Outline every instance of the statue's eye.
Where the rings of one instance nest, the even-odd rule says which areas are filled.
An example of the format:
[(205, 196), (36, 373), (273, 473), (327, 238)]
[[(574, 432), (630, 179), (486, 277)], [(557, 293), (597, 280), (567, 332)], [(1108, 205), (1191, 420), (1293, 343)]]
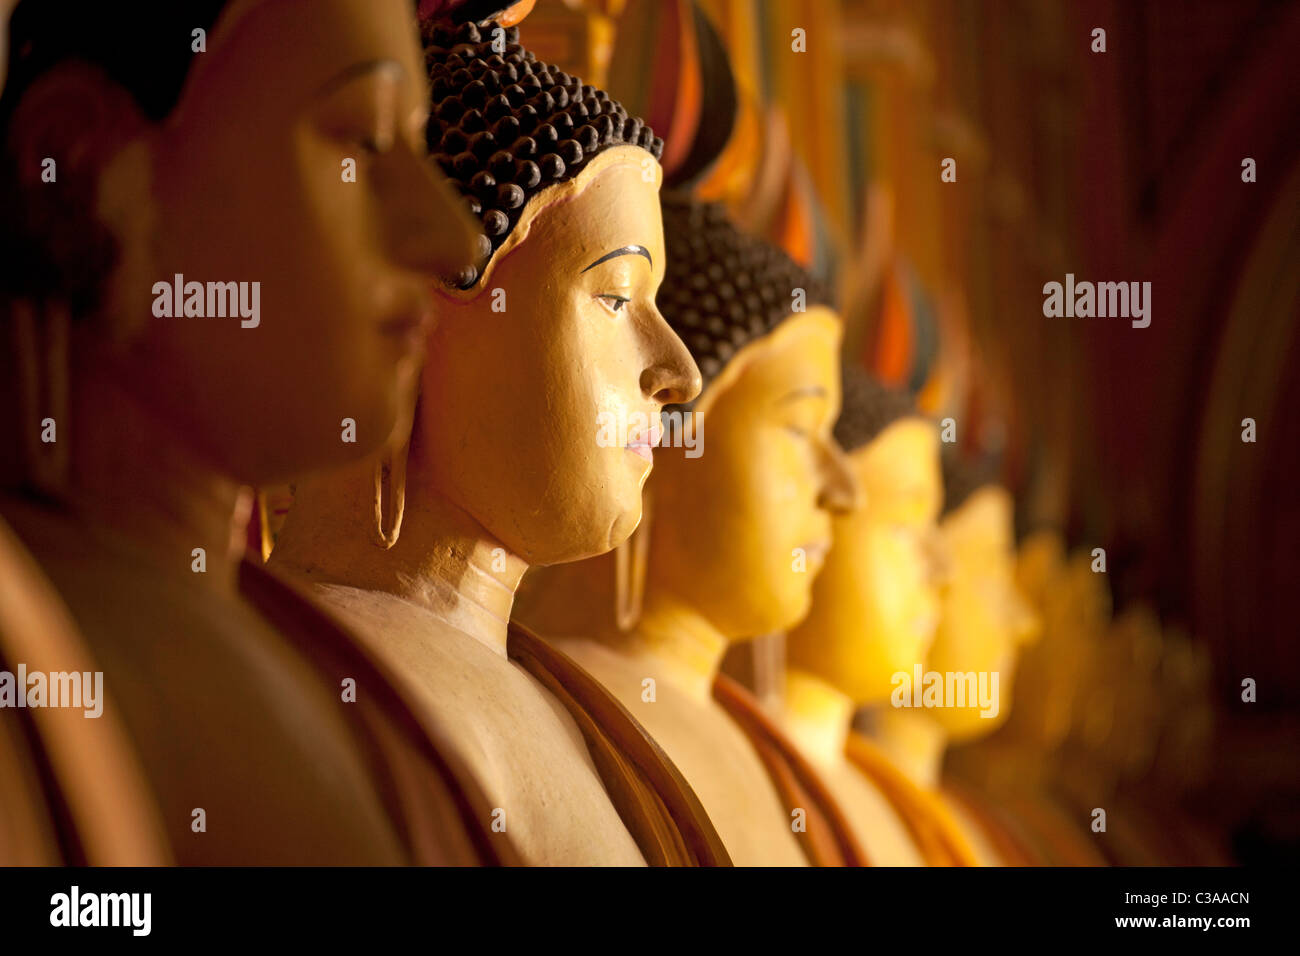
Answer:
[(598, 296), (610, 311), (617, 313), (621, 311), (630, 300), (629, 298), (612, 294), (605, 294)]
[(393, 146), (392, 137), (368, 133), (358, 137), (355, 141), (357, 146), (366, 154), (376, 156), (386, 153)]

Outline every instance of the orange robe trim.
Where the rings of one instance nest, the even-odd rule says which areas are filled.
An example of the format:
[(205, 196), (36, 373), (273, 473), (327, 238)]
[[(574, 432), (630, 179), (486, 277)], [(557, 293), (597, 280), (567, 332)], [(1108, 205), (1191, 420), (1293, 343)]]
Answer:
[(789, 811), (802, 810), (805, 815), (805, 830), (797, 834), (801, 846), (810, 863), (815, 866), (868, 866), (868, 858), (854, 836), (845, 816), (817, 772), (776, 724), (762, 709), (758, 701), (743, 685), (724, 674), (719, 674), (714, 683), (714, 697), (736, 722), (750, 740), (763, 763), (779, 795)]
[(989, 841), (1002, 864), (1008, 866), (1040, 866), (1045, 862), (1038, 853), (1031, 849), (1025, 836), (1016, 832), (1010, 822), (1001, 818), (997, 811), (987, 805), (971, 791), (946, 783), (942, 789), (944, 796), (961, 807), (979, 827)]
[(572, 659), (517, 623), (509, 624), (509, 657), (526, 670), (563, 704), (580, 729), (609, 796), (649, 865), (659, 866), (731, 866), (731, 859), (697, 796), (675, 765), (631, 713), (600, 683)]
[(863, 735), (851, 731), (846, 744), (846, 754), (849, 760), (865, 773), (899, 814), (927, 864), (933, 866), (978, 866), (976, 855), (953, 816), (943, 805), (939, 797), (924, 790), (893, 765), (883, 753)]

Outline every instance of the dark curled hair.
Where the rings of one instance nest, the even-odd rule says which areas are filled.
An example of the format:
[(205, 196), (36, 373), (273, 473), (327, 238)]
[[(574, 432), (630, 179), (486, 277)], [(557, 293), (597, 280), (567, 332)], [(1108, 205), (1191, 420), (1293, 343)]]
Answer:
[(657, 297), (657, 305), (670, 326), (679, 334), (699, 366), (705, 389), (740, 348), (771, 331), (793, 312), (792, 296), (795, 289), (804, 289), (806, 306), (832, 304), (828, 289), (774, 245), (741, 231), (729, 218), (721, 205), (696, 201), (684, 195), (670, 192), (661, 197), (667, 262), (665, 278)]
[(504, 29), (503, 53), (493, 49), (495, 26), (439, 21), (422, 25), (426, 61), (432, 85), (432, 111), (426, 134), (430, 155), (465, 198), (470, 211), (482, 223), (478, 260), (456, 277), (459, 288), (471, 288), (518, 221), (528, 200), (550, 186), (574, 178), (591, 158), (609, 148), (625, 144), (647, 149), (657, 160), (662, 154), (663, 141), (607, 94), (539, 60), (521, 45), (517, 28)]
[(944, 486), (944, 504), (941, 515), (945, 517), (961, 507), (974, 493), (984, 486), (997, 481), (997, 474), (991, 464), (965, 458), (952, 445), (945, 446), (941, 461), (942, 474)]
[(919, 415), (910, 396), (905, 393), (885, 386), (858, 365), (846, 363), (842, 369), (842, 399), (841, 412), (834, 429), (834, 438), (846, 452), (853, 452), (867, 445), (894, 422)]
[(116, 264), (118, 251), (109, 230), (93, 220), (94, 184), (60, 172), (58, 189), (44, 184), (22, 185), (35, 179), (34, 171), (17, 169), (8, 149), (13, 114), (26, 91), (40, 78), (62, 64), (78, 62), (98, 69), (133, 98), (145, 117), (159, 123), (176, 105), (193, 61), (192, 30), (212, 27), (230, 0), (104, 2), (100, 0), (24, 0), (14, 9), (10, 23), (8, 75), (0, 101), (0, 254), (0, 298), (55, 298), (66, 300), (75, 316), (97, 308), (105, 278)]

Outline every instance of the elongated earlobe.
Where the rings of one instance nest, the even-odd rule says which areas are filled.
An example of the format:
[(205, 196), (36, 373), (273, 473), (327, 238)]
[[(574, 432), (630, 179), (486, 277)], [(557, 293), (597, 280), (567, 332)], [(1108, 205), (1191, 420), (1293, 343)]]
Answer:
[(24, 483), (31, 489), (56, 500), (66, 492), (69, 467), (69, 312), (65, 303), (49, 302), (40, 317), (30, 302), (20, 300), (11, 303), (9, 321), (13, 347), (17, 362)]
[(615, 551), (615, 620), (620, 632), (630, 632), (638, 623), (642, 613), (652, 510), (652, 495), (648, 488), (644, 491), (641, 521), (629, 538), (618, 545)]
[(386, 550), (392, 548), (399, 538), (404, 511), (407, 462), (409, 455), (409, 440), (400, 446), (387, 448), (376, 464), (374, 477), (375, 497), (375, 519), (374, 526), (376, 544)]

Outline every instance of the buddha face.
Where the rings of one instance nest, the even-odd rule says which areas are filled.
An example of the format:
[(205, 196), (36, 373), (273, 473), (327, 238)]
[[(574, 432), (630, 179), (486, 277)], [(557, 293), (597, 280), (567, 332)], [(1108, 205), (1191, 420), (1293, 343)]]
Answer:
[(894, 688), (891, 678), (900, 671), (912, 677), (914, 664), (924, 660), (938, 624), (939, 604), (935, 542), (942, 490), (938, 435), (934, 425), (917, 417), (896, 421), (849, 458), (863, 493), (857, 508), (833, 519), (833, 546), (814, 585), (810, 616), (787, 636), (788, 663), (819, 676), (860, 704), (887, 699)]
[(744, 639), (785, 628), (799, 621), (808, 611), (812, 583), (831, 544), (831, 513), (853, 506), (857, 485), (830, 433), (840, 402), (839, 344), (842, 325), (832, 311), (819, 307), (786, 319), (772, 333), (744, 347), (711, 384), (691, 419), (704, 438), (701, 455), (689, 459), (681, 449), (662, 450), (660, 468), (652, 484), (655, 503), (646, 594), (670, 595), (705, 615), (719, 632), (733, 639)]
[[(985, 485), (942, 521), (941, 530), (951, 565), (951, 577), (943, 591), (939, 627), (928, 659), (927, 672), (998, 674), (997, 714), (985, 717), (978, 701), (966, 707), (941, 707), (926, 711), (957, 740), (988, 734), (1005, 720), (1011, 705), (1011, 693), (1019, 648), (1038, 637), (1038, 621), (1015, 585), (1011, 498), (1004, 489)], [(991, 675), (987, 686), (992, 689)]]
[[(641, 517), (641, 489), (649, 474), (662, 406), (691, 400), (700, 388), (699, 370), (654, 303), (664, 272), (664, 246), (658, 196), (659, 170), (647, 151), (625, 145), (601, 152), (573, 179), (536, 195), (470, 295), (446, 294), (421, 384), (421, 398), (412, 454), (423, 448), (421, 483), (474, 518), (497, 542), (532, 565), (573, 561), (611, 550), (631, 534)], [(603, 422), (626, 423), (612, 441)]]
[(1039, 617), (1043, 630), (1042, 639), (1021, 656), (1018, 669), (1022, 682), (1029, 681), (1035, 685), (1029, 693), (1019, 695), (1011, 724), (1028, 743), (1048, 751), (1059, 745), (1069, 732), (1071, 710), (1080, 672), (1072, 652), (1076, 647), (1071, 640), (1067, 594), (1065, 543), (1056, 531), (1037, 531), (1022, 542), (1017, 555), (1015, 573), (1017, 587)]
[[(409, 398), (430, 319), (432, 281), (469, 261), (472, 235), (461, 211), (427, 166), (422, 138), (429, 101), (410, 0), (232, 0), (217, 22), (188, 76), (177, 106), (161, 125), (148, 122), (125, 92), (73, 65), (57, 68), (32, 87), (15, 117), (21, 167), (39, 169), (46, 143), (64, 143), (59, 177), (75, 172), (95, 178), (99, 217), (117, 237), (121, 262), (109, 279), (107, 316), (91, 360), (164, 418), (164, 426), (194, 445), (197, 456), (243, 482), (265, 483), (361, 456), (387, 439)], [(176, 301), (170, 318), (157, 297), (183, 275), (183, 283), (201, 283), (197, 317)], [(238, 283), (253, 317), (231, 316), (222, 290), (207, 284)]]

